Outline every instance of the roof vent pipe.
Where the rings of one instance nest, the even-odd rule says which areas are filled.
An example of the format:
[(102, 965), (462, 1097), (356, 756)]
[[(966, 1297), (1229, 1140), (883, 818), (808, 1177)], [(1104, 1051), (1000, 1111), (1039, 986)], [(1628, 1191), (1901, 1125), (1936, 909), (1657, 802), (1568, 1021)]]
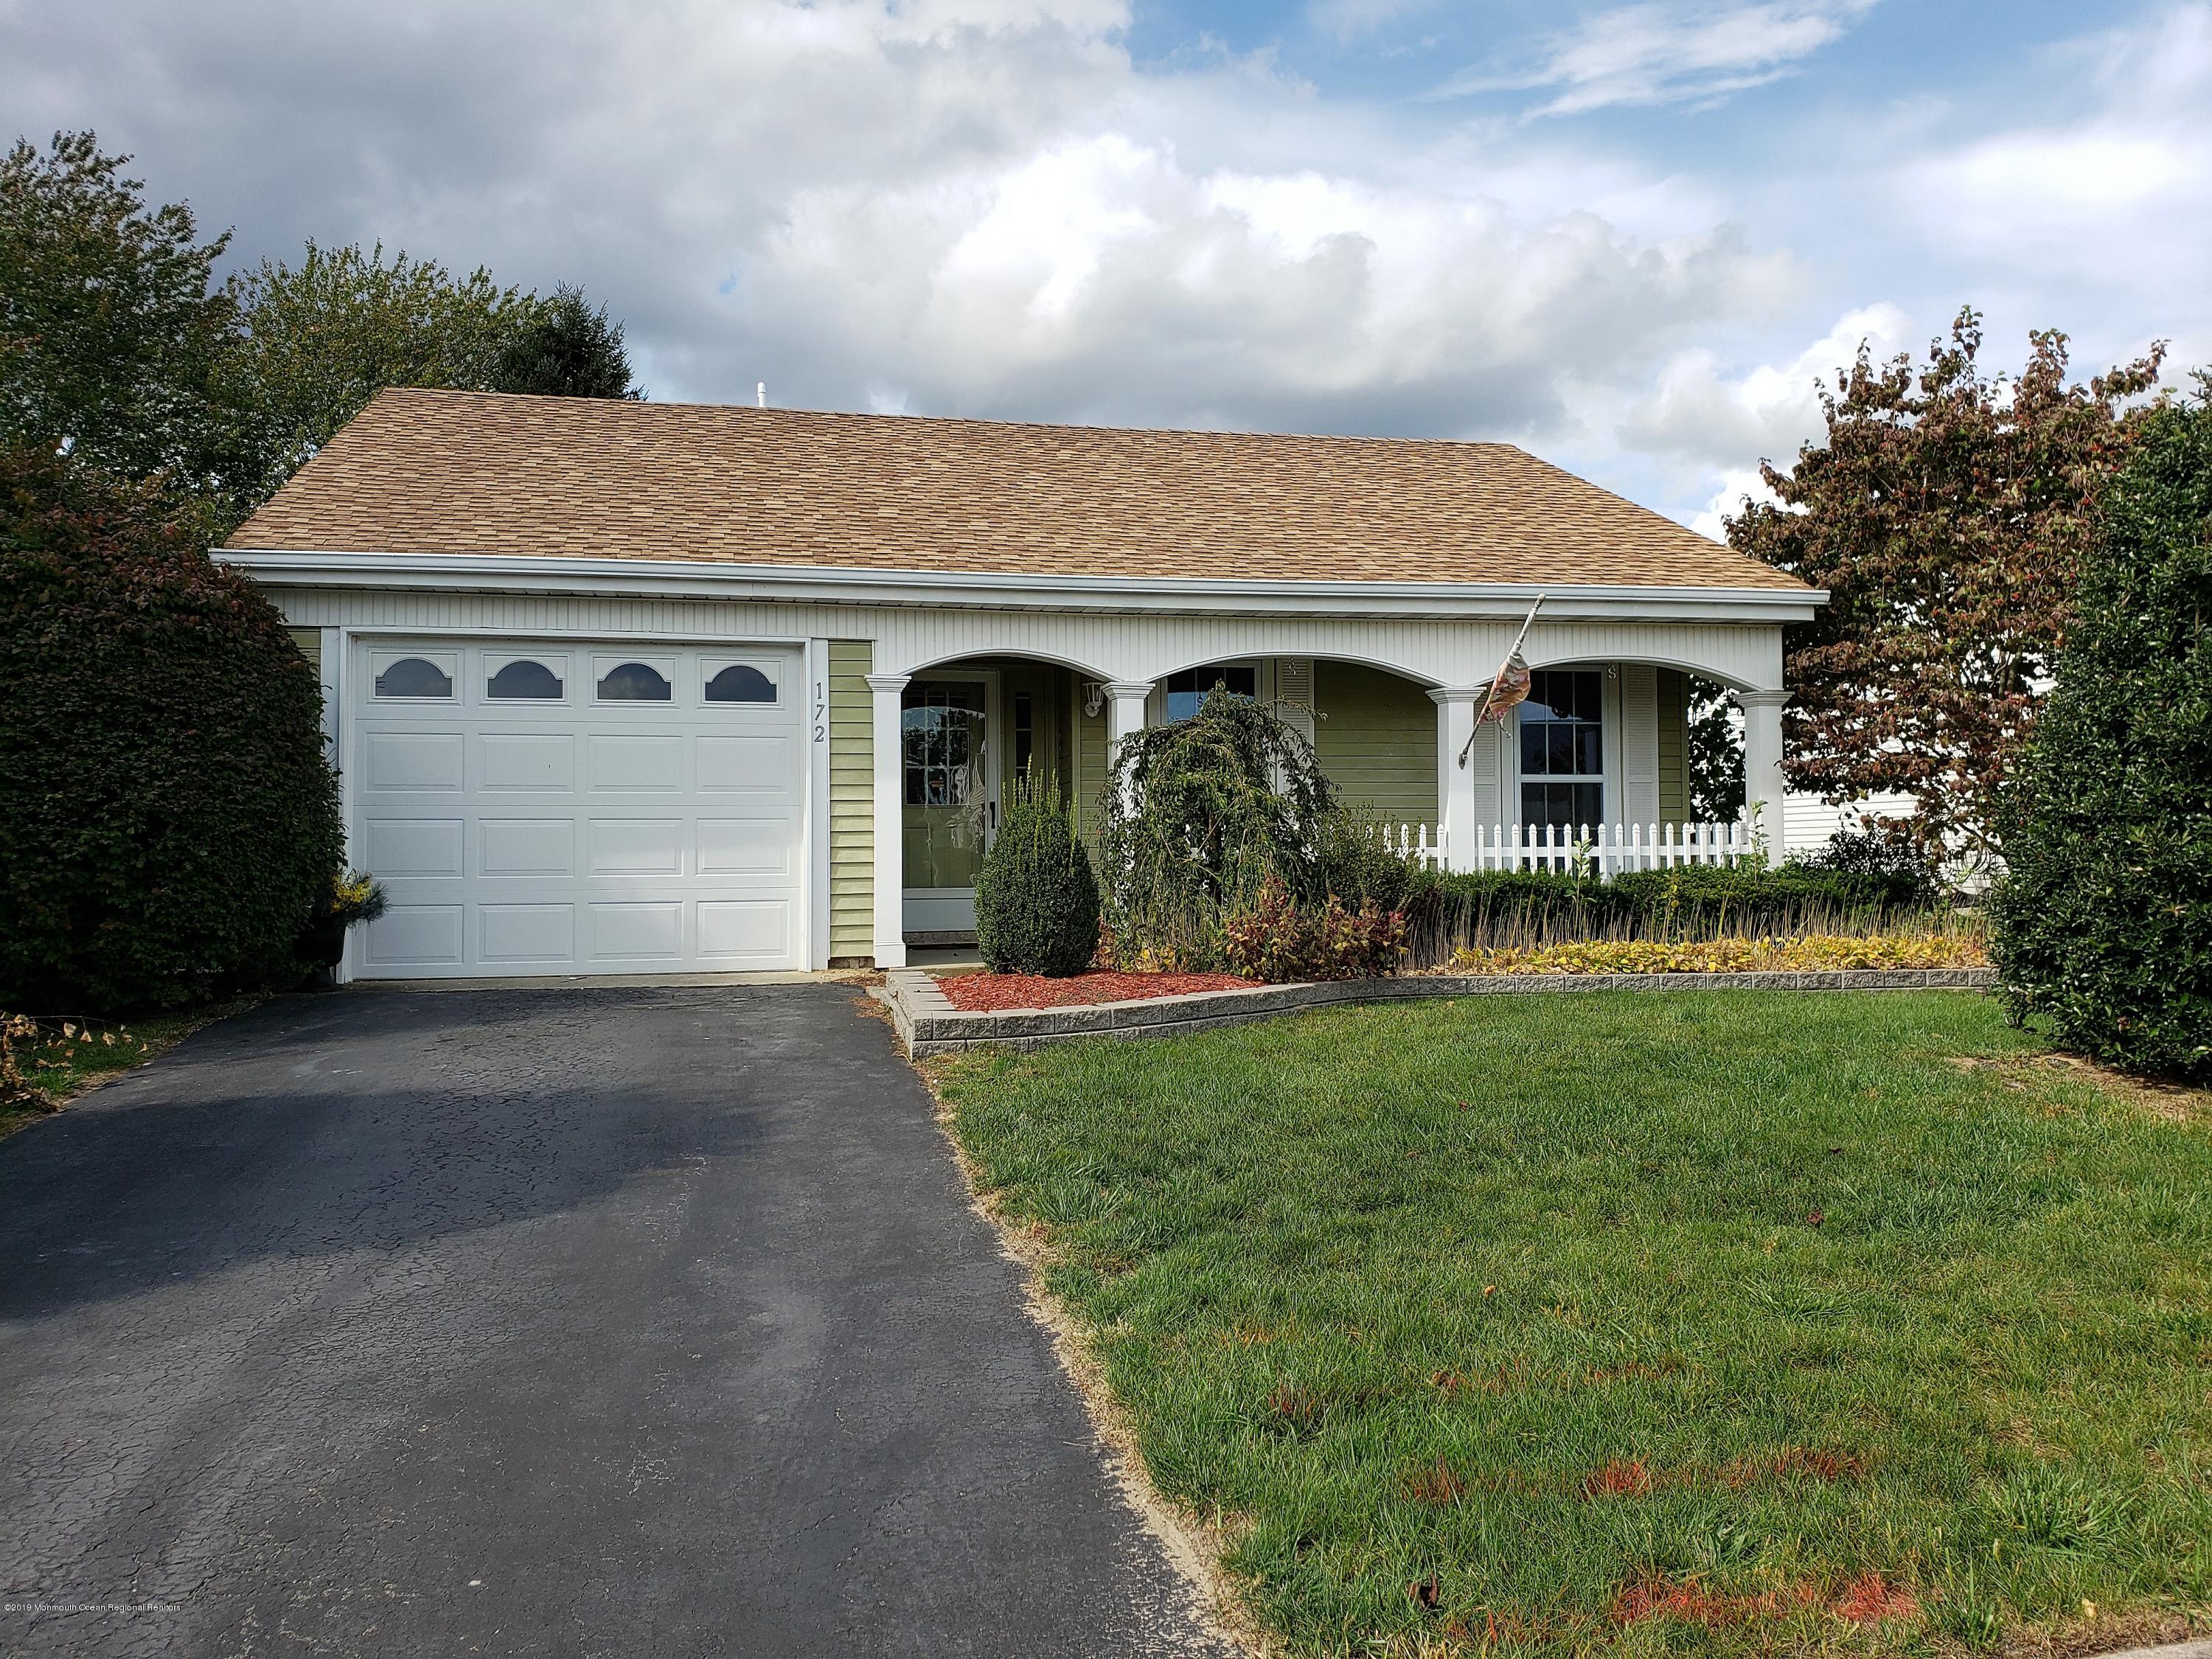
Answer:
[(757, 383), (757, 406), (764, 409), (768, 406), (765, 383), (763, 381)]

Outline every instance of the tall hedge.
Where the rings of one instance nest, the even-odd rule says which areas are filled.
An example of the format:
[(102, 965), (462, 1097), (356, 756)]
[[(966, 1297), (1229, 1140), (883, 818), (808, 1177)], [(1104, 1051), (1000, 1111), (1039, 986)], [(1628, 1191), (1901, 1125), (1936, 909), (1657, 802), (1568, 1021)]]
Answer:
[(2062, 1044), (2130, 1068), (2212, 1082), (2212, 406), (2203, 401), (2154, 412), (2103, 506), (2101, 540), (2087, 562), (2053, 690), (2039, 717), (2003, 843), (2009, 870), (1993, 898), (1993, 939), (2005, 1003), (2016, 1019), (2045, 1021)]
[(112, 1012), (182, 1004), (232, 987), (281, 982), (296, 973), (295, 946), (343, 854), (335, 779), (323, 755), (318, 678), (288, 636), (278, 612), (241, 575), (219, 568), (138, 495), (33, 449), (0, 453), (0, 1006), (28, 1012)]
[(978, 950), (988, 967), (995, 972), (1067, 976), (1082, 972), (1091, 963), (1099, 944), (1100, 897), (1094, 871), (1054, 781), (1025, 776), (1013, 788), (1000, 829), (978, 875), (975, 893)]

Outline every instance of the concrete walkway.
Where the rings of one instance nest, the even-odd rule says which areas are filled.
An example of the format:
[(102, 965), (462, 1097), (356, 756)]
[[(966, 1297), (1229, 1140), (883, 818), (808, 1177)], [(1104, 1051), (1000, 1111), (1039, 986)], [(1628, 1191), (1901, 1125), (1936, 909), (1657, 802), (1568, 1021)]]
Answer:
[(0, 1145), (0, 1654), (1116, 1655), (1218, 1653), (1193, 1590), (1115, 1490), (1045, 1338), (1022, 1312), (1017, 1273), (969, 1208), (923, 1090), (847, 987), (383, 993), (285, 999), (195, 1036), (169, 1055)]

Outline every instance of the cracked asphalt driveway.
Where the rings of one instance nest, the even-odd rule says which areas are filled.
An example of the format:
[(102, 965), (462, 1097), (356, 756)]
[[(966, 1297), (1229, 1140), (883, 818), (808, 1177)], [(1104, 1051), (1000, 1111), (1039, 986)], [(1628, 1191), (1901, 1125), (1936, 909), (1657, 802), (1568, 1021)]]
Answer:
[(283, 999), (216, 1027), (0, 1146), (0, 1654), (1137, 1655), (1230, 1652), (1206, 1633), (1200, 1598), (1120, 1494), (1046, 1338), (1023, 1311), (1018, 1272), (969, 1207), (925, 1091), (846, 987), (366, 993)]

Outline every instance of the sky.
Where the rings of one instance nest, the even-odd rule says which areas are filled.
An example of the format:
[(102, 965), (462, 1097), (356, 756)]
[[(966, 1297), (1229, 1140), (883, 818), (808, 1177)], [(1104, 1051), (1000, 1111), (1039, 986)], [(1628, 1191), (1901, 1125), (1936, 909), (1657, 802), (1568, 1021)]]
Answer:
[(641, 0), (598, 6), (562, 0), (0, 0), (0, 112), (32, 140), (89, 126), (160, 200), (188, 200), (208, 230), (234, 228), (234, 263), (296, 258), (305, 241), (376, 243), (534, 289), (576, 281), (625, 323), (639, 375), (655, 399), (749, 402), (760, 381), (778, 405), (1045, 421), (1510, 441), (1706, 532), (1820, 428), (1817, 387), (1857, 349), (1922, 351), (1965, 304), (1985, 313), (1990, 367), (2019, 364), (2030, 328), (2063, 329), (2084, 376), (2170, 339), (2174, 380), (2212, 355), (2212, 0), (1966, 5), (1954, 0), (1308, 0), (1304, 5), (1121, 0)]

